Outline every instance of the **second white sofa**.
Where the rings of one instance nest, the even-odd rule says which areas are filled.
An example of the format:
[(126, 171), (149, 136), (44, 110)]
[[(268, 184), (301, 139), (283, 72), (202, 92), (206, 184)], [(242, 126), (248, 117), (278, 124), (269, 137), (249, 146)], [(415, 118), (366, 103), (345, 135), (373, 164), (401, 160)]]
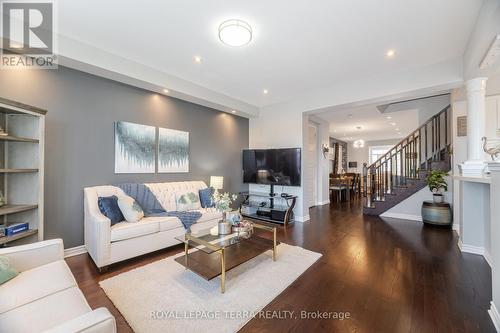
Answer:
[(62, 239), (54, 239), (31, 244), (0, 249), (0, 256), (7, 257), (12, 267), (19, 272), (18, 276), (0, 285), (0, 332), (11, 333), (28, 333), (33, 332), (56, 333), (116, 333), (115, 319), (106, 308), (91, 309), (79, 288), (71, 272), (64, 259), (64, 251)]
[[(100, 270), (111, 264), (161, 249), (181, 243), (174, 237), (183, 235), (186, 231), (178, 217), (146, 217), (136, 223), (121, 222), (111, 226), (110, 220), (100, 212), (98, 205), (98, 198), (116, 195), (122, 195), (123, 191), (119, 187), (108, 185), (102, 186), (88, 187), (84, 189), (84, 212), (85, 246), (96, 265)], [(145, 184), (155, 195), (158, 201), (166, 211), (176, 211), (176, 195), (189, 191), (196, 192), (208, 186), (202, 181), (188, 181), (186, 182), (176, 182), (154, 183)], [(222, 215), (213, 208), (197, 210), (203, 214), (194, 226), (190, 227), (192, 231), (208, 228), (216, 225)]]

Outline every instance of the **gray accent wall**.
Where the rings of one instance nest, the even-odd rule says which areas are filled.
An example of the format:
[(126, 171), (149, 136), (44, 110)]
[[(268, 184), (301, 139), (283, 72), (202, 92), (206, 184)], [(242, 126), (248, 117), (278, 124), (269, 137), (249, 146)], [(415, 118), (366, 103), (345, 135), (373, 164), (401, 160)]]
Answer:
[[(236, 193), (247, 188), (242, 182), (241, 150), (249, 147), (248, 119), (236, 116), (195, 104), (132, 87), (67, 68), (61, 67), (56, 70), (0, 70), (0, 97), (47, 109), (45, 136), (45, 239), (62, 237), (66, 248), (82, 245), (84, 241), (83, 234), (83, 188), (89, 186), (130, 182), (152, 182), (202, 180), (208, 183), (210, 175), (224, 176), (224, 190)], [(114, 122), (120, 120), (190, 132), (190, 171), (186, 174), (114, 174)]]

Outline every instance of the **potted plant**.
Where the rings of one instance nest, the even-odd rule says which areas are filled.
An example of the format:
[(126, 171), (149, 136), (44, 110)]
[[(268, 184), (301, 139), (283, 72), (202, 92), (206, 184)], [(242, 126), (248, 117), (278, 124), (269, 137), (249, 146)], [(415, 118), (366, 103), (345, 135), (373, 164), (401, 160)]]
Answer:
[(237, 199), (237, 195), (226, 193), (220, 194), (217, 190), (213, 195), (214, 202), (216, 210), (222, 213), (222, 220), (219, 221), (218, 226), (218, 232), (223, 235), (231, 233), (232, 224), (226, 221), (226, 217), (227, 213), (231, 211), (231, 204)]
[(436, 203), (443, 203), (444, 199), (443, 191), (444, 192), (448, 190), (448, 186), (447, 182), (445, 178), (449, 173), (444, 171), (438, 170), (432, 170), (429, 174), (427, 178), (427, 184), (430, 190), (433, 194), (433, 201)]

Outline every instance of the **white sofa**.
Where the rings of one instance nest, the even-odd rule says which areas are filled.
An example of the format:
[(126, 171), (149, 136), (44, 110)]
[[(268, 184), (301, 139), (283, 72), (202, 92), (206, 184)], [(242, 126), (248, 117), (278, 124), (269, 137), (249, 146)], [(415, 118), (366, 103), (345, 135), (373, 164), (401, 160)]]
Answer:
[(7, 256), (10, 263), (20, 274), (0, 286), (0, 332), (19, 333), (39, 332), (64, 333), (78, 332), (97, 333), (116, 332), (116, 326), (115, 319), (106, 308), (91, 309), (79, 288), (69, 268), (64, 261), (64, 251), (62, 239), (55, 239), (32, 244), (0, 249), (0, 256)]
[[(124, 194), (121, 188), (114, 186), (106, 185), (102, 186), (88, 187), (84, 189), (84, 213), (85, 245), (87, 250), (97, 267), (101, 270), (111, 264), (171, 246), (182, 243), (174, 238), (183, 235), (186, 231), (178, 217), (146, 217), (136, 223), (121, 222), (111, 226), (110, 220), (100, 212), (97, 198)], [(166, 211), (176, 211), (176, 195), (189, 190), (198, 193), (199, 190), (207, 187), (203, 181), (189, 181), (181, 182), (150, 183), (146, 184)], [(190, 229), (194, 231), (215, 226), (221, 217), (221, 213), (212, 208), (199, 210), (202, 214), (201, 218)]]

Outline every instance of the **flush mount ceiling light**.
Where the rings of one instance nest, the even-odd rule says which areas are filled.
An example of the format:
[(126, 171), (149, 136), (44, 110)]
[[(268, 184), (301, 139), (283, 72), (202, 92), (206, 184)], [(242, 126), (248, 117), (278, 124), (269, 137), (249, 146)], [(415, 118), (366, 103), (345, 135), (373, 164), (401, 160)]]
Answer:
[(365, 141), (360, 139), (360, 140), (353, 141), (355, 142), (353, 144), (354, 148), (360, 148), (364, 147), (365, 143)]
[(230, 19), (220, 24), (219, 29), (219, 38), (221, 42), (229, 46), (238, 47), (244, 46), (249, 43), (252, 39), (252, 29), (250, 25), (244, 21), (237, 19)]
[(390, 58), (394, 57), (396, 55), (396, 51), (392, 49), (391, 49), (386, 52), (386, 56)]
[(263, 94), (267, 95), (268, 94), (268, 90), (266, 89), (264, 89), (263, 92)]

